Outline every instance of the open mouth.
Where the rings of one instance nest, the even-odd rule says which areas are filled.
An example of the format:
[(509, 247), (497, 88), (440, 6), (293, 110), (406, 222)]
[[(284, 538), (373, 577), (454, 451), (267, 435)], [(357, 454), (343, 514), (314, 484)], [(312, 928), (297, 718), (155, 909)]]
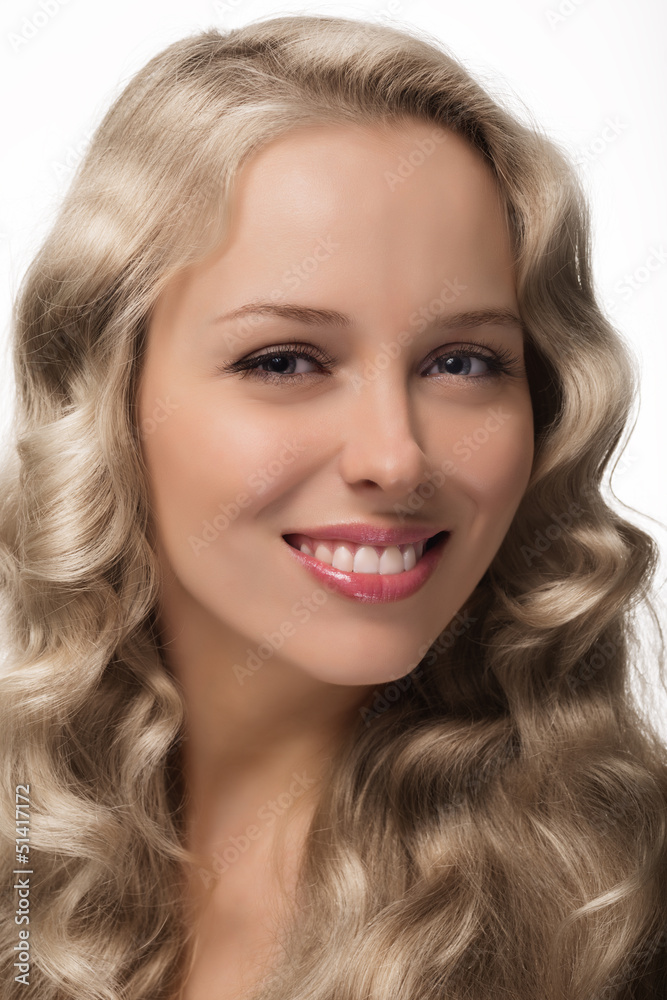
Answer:
[(430, 549), (436, 546), (448, 536), (449, 532), (443, 530), (434, 535), (427, 539), (424, 545), (424, 553)]
[(444, 530), (420, 542), (384, 546), (358, 545), (341, 540), (331, 539), (327, 542), (297, 533), (282, 536), (294, 558), (325, 588), (352, 600), (371, 603), (392, 602), (408, 598), (421, 589), (436, 570), (451, 532)]
[[(363, 545), (335, 539), (328, 541), (311, 538), (305, 535), (296, 533), (283, 536), (284, 540), (293, 548), (302, 553), (327, 565), (350, 572), (364, 573), (383, 572), (380, 566), (384, 565), (384, 572), (392, 574), (400, 571), (400, 557), (404, 559), (403, 571), (407, 571), (422, 560), (427, 552), (439, 546), (449, 535), (449, 531), (443, 530), (423, 541), (414, 544), (386, 545)], [(360, 549), (365, 550), (357, 560), (357, 554)], [(390, 564), (381, 561), (391, 559)], [(385, 555), (390, 549), (392, 556)]]

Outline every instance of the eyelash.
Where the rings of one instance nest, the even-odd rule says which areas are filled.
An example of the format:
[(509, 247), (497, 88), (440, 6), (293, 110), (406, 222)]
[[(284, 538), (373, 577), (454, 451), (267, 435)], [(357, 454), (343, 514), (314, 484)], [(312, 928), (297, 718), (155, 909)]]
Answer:
[[(280, 345), (263, 354), (218, 366), (217, 372), (223, 374), (235, 374), (240, 373), (242, 378), (250, 376), (265, 382), (293, 384), (311, 376), (314, 373), (301, 373), (283, 374), (275, 372), (264, 372), (259, 370), (259, 365), (269, 359), (280, 357), (294, 357), (308, 360), (320, 365), (325, 371), (330, 372), (334, 365), (334, 361), (319, 351), (294, 343)], [(449, 352), (437, 355), (430, 361), (428, 368), (439, 360), (455, 357), (473, 357), (484, 361), (489, 365), (490, 371), (484, 375), (464, 376), (465, 381), (482, 381), (503, 377), (522, 377), (520, 360), (507, 349), (501, 347), (490, 353), (481, 352), (478, 345), (472, 343), (463, 345)], [(440, 372), (437, 377), (446, 376), (448, 372)], [(452, 378), (460, 378), (457, 374)]]

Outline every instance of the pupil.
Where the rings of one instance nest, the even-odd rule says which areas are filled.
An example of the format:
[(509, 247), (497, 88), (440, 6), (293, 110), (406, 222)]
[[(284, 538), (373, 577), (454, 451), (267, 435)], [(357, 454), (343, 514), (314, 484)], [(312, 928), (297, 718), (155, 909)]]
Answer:
[(445, 366), (447, 373), (454, 374), (459, 374), (464, 367), (464, 359), (456, 357), (451, 357), (445, 360)]
[(270, 365), (278, 364), (278, 372), (284, 372), (285, 367), (289, 366), (290, 362), (290, 359), (288, 359), (284, 356), (273, 356), (267, 360)]

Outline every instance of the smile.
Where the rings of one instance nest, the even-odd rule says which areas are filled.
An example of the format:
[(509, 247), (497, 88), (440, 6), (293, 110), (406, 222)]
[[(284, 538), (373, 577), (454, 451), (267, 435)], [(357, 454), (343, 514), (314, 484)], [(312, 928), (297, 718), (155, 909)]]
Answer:
[(328, 588), (355, 600), (374, 603), (400, 600), (412, 595), (423, 586), (437, 566), (450, 532), (442, 531), (430, 538), (413, 543), (385, 546), (358, 544), (346, 541), (315, 539), (297, 533), (283, 536), (291, 554), (313, 575)]
[(411, 570), (421, 558), (426, 547), (432, 545), (436, 540), (437, 536), (421, 541), (399, 545), (376, 546), (341, 540), (330, 540), (316, 539), (300, 534), (285, 536), (288, 543), (301, 551), (334, 568), (349, 572), (388, 575)]

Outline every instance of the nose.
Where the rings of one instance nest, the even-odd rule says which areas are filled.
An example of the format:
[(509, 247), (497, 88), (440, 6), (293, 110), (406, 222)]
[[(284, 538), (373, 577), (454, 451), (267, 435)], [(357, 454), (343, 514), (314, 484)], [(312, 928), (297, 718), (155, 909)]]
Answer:
[(341, 422), (344, 444), (340, 457), (339, 469), (344, 480), (351, 485), (362, 483), (376, 485), (394, 499), (404, 499), (407, 494), (415, 490), (429, 475), (429, 462), (415, 433), (413, 412), (406, 389), (399, 386), (397, 378), (391, 379), (385, 371), (374, 381), (365, 380), (358, 390), (354, 403), (349, 403), (345, 417)]

